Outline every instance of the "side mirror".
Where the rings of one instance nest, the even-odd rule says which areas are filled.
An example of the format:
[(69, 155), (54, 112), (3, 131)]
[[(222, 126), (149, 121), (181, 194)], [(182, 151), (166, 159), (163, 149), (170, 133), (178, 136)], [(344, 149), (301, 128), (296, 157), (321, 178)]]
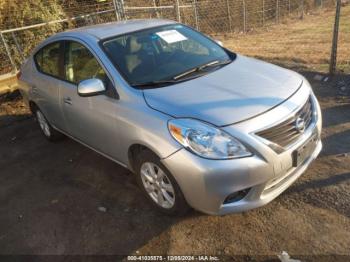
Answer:
[(106, 90), (104, 83), (99, 79), (95, 78), (91, 78), (93, 79), (89, 79), (81, 81), (78, 85), (78, 92), (79, 96), (86, 97), (99, 95), (105, 92)]
[(215, 40), (216, 43), (222, 47), (224, 46), (222, 41), (218, 40)]

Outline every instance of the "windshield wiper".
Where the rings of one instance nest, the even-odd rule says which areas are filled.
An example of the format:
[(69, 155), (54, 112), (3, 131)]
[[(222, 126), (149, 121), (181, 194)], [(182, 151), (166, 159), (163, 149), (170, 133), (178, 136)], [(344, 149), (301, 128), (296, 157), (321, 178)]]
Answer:
[(136, 87), (149, 87), (160, 86), (166, 84), (172, 84), (178, 82), (175, 80), (160, 80), (158, 81), (152, 81), (143, 83), (139, 83), (131, 84), (131, 86)]
[(176, 76), (166, 80), (152, 81), (147, 82), (143, 83), (137, 83), (131, 84), (131, 86), (136, 87), (142, 88), (143, 87), (156, 87), (168, 84), (172, 84), (177, 83), (185, 80), (179, 80), (182, 78), (186, 76), (195, 72), (199, 72), (208, 67), (214, 67), (228, 64), (232, 62), (232, 60), (226, 60), (224, 61), (217, 60), (210, 62), (195, 68), (189, 70)]
[(230, 59), (228, 60), (221, 61), (219, 60), (215, 60), (200, 66), (194, 68), (184, 72), (172, 78), (175, 80), (182, 78), (190, 74), (201, 71), (206, 68), (211, 67), (225, 65), (230, 63), (233, 61)]

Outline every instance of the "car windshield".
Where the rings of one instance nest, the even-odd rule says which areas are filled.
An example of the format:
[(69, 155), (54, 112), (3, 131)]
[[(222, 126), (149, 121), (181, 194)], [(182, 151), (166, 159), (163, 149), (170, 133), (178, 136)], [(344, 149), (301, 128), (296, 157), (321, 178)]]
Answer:
[(196, 31), (186, 26), (178, 24), (173, 24), (164, 26), (138, 31), (104, 40), (102, 43), (103, 48), (116, 67), (130, 85), (139, 88), (150, 88), (168, 85), (181, 81), (186, 80), (206, 74), (232, 61), (232, 55), (215, 42)]

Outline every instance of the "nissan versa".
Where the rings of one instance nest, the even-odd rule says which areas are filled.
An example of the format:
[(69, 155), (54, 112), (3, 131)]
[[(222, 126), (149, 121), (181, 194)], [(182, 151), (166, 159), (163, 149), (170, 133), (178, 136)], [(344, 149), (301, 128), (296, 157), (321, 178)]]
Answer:
[(185, 25), (173, 21), (156, 20), (135, 20), (91, 26), (56, 34), (39, 45), (21, 68), (20, 88), (44, 135), (50, 140), (56, 140), (64, 134), (129, 169), (133, 172), (145, 196), (157, 208), (169, 214), (182, 214), (191, 207), (202, 212), (219, 215), (247, 210), (261, 206), (273, 200), (294, 182), (317, 156), (321, 150), (321, 114), (319, 105), (307, 80), (295, 72), (264, 62), (233, 53), (215, 41)]

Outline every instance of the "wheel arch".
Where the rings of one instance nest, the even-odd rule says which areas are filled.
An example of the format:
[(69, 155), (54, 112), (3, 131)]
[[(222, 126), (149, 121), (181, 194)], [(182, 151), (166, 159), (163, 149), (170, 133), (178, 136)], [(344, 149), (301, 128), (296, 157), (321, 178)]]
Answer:
[(137, 154), (138, 156), (142, 151), (147, 150), (159, 157), (160, 156), (149, 147), (140, 143), (135, 143), (128, 147), (128, 166), (130, 170), (134, 173), (135, 173), (135, 168)]
[(31, 100), (29, 102), (29, 107), (30, 111), (34, 114), (36, 109), (38, 109), (39, 108), (35, 102)]

